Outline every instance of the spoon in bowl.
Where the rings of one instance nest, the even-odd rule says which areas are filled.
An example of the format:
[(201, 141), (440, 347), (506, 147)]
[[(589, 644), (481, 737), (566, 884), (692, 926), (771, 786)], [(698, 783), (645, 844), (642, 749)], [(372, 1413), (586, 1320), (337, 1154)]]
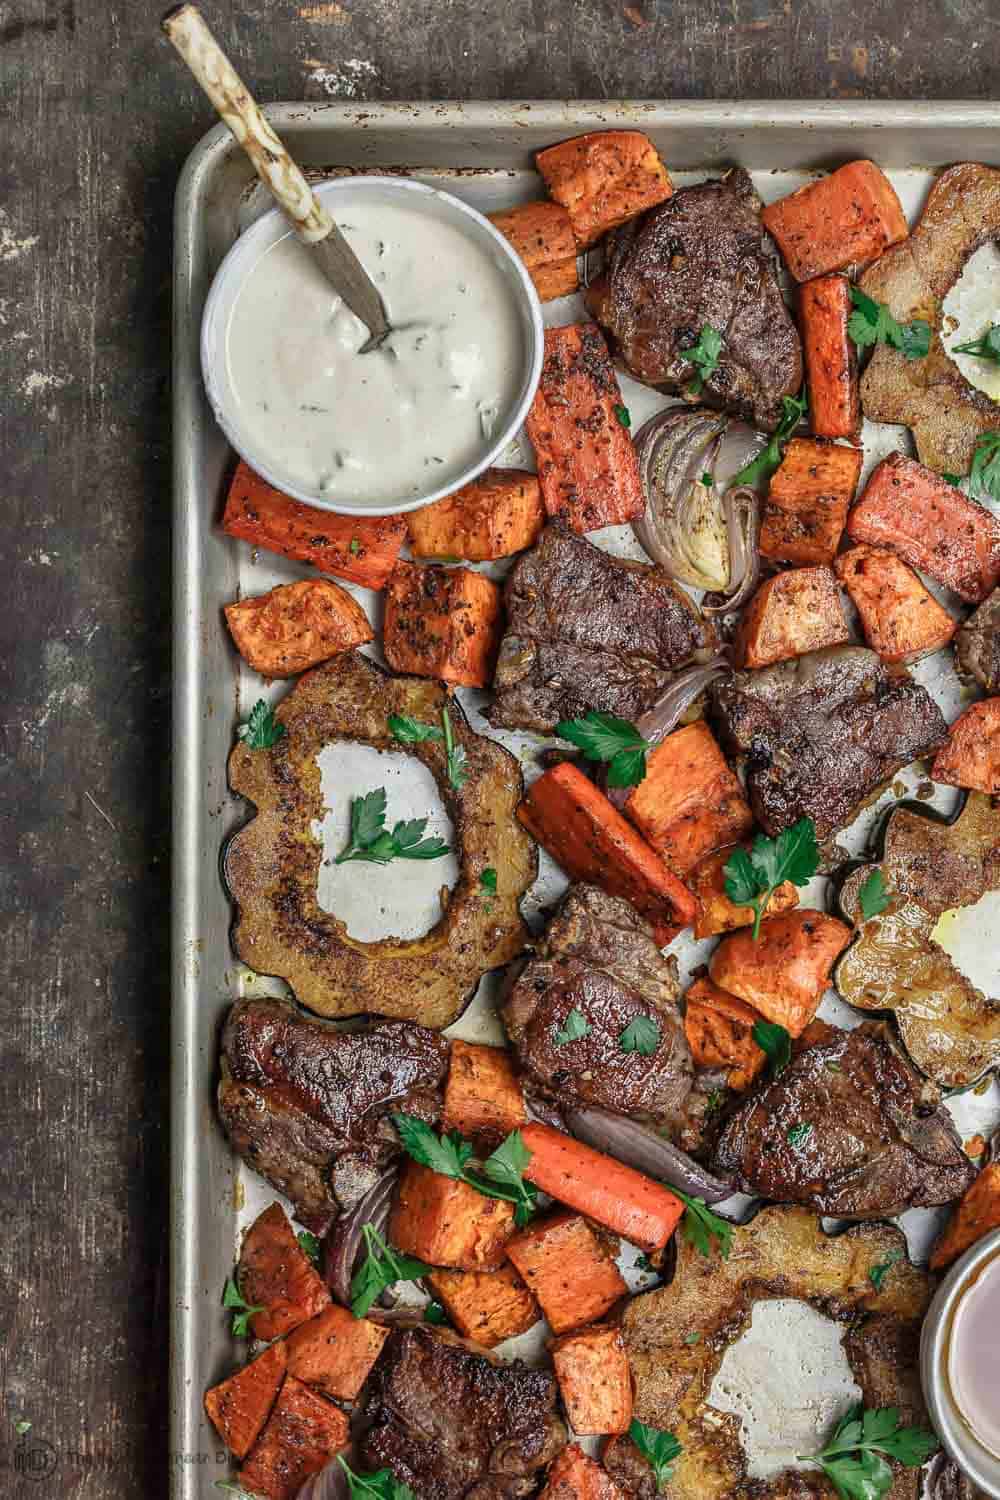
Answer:
[(324, 274), (350, 310), (367, 326), (370, 336), (359, 352), (364, 353), (377, 349), (392, 331), (382, 298), (352, 248), (261, 111), (210, 30), (197, 6), (188, 2), (170, 9), (162, 18), (162, 28), (237, 141), (246, 152), (260, 178), (286, 216), (298, 239), (312, 254)]

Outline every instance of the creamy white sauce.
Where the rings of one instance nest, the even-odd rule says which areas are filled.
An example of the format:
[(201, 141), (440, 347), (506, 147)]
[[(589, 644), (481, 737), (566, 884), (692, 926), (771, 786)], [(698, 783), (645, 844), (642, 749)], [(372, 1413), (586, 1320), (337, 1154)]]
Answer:
[(361, 355), (369, 331), (346, 307), (294, 235), (284, 235), (261, 254), (234, 301), (225, 336), (227, 372), (240, 426), (252, 435), (254, 448), (299, 487), (341, 502), (401, 502), (445, 485), (477, 459), (517, 402), (524, 374), (524, 337), (512, 289), (499, 264), (458, 227), (421, 211), (357, 194), (337, 197), (336, 212), (340, 227), (381, 292), (394, 331), (380, 350)]

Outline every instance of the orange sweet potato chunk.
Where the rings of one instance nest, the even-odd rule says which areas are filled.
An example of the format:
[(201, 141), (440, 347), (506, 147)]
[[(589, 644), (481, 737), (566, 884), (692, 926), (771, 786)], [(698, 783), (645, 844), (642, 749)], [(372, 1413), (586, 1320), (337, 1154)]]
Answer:
[(652, 142), (643, 132), (615, 130), (585, 134), (536, 153), (536, 165), (554, 199), (568, 210), (577, 243), (582, 247), (593, 244), (604, 233), (672, 195), (672, 182)]
[(851, 929), (839, 920), (814, 909), (804, 908), (763, 919), (757, 941), (745, 928), (724, 937), (709, 959), (709, 974), (716, 985), (743, 1000), (766, 1019), (784, 1026), (796, 1038), (813, 1019), (828, 983), (834, 961), (851, 940)]
[(772, 478), (764, 508), (759, 546), (762, 556), (795, 564), (831, 564), (836, 554), (861, 471), (863, 456), (860, 449), (816, 438), (792, 438), (786, 446), (782, 462)]
[(573, 293), (578, 289), (577, 246), (570, 215), (561, 203), (545, 200), (521, 205), (509, 211), (489, 215), (490, 220), (509, 242), (524, 264), (542, 301)]
[(431, 1265), (467, 1270), (479, 1270), (500, 1265), (504, 1258), (506, 1245), (514, 1230), (514, 1209), (510, 1202), (485, 1197), (467, 1184), (444, 1176), (411, 1160), (407, 1162), (389, 1224), (389, 1239), (396, 1248)]
[(341, 1409), (316, 1394), (290, 1374), (285, 1380), (271, 1415), (240, 1473), (240, 1484), (252, 1494), (272, 1500), (294, 1500), (300, 1487), (308, 1477), (322, 1469), (329, 1460), (348, 1446), (350, 1437), (348, 1416)]
[(564, 1406), (572, 1429), (579, 1436), (620, 1434), (628, 1431), (633, 1411), (633, 1393), (629, 1360), (620, 1326), (594, 1326), (556, 1339), (550, 1345), (556, 1376)]
[(888, 247), (908, 237), (908, 225), (895, 190), (881, 169), (869, 160), (856, 160), (763, 208), (762, 217), (765, 227), (777, 242), (788, 268), (799, 283), (853, 265), (864, 265), (878, 258)]
[(983, 1168), (955, 1208), (949, 1221), (933, 1249), (930, 1259), (930, 1268), (935, 1271), (943, 1270), (986, 1234), (1000, 1227), (1000, 1163), (993, 1163)]
[(763, 1018), (743, 1001), (721, 989), (707, 978), (701, 978), (690, 986), (686, 994), (685, 1032), (694, 1062), (697, 1067), (729, 1069), (727, 1081), (729, 1088), (740, 1091), (746, 1089), (763, 1067), (766, 1060), (764, 1052), (753, 1039), (753, 1025)]
[(257, 1219), (247, 1232), (243, 1242), (236, 1279), (242, 1295), (248, 1304), (262, 1307), (263, 1311), (253, 1314), (251, 1325), (255, 1338), (268, 1341), (286, 1333), (315, 1315), (330, 1303), (330, 1293), (325, 1283), (299, 1245), (280, 1203), (272, 1203)]
[(959, 625), (927, 589), (913, 570), (891, 551), (858, 543), (835, 560), (835, 573), (857, 609), (867, 644), (889, 663), (910, 663), (947, 645)]
[(628, 1290), (615, 1262), (581, 1215), (563, 1211), (540, 1221), (519, 1232), (507, 1245), (507, 1254), (527, 1286), (537, 1299), (553, 1332), (564, 1333), (590, 1322), (606, 1313)]
[(847, 643), (850, 635), (834, 574), (828, 566), (789, 569), (771, 578), (759, 588), (744, 612), (735, 642), (737, 664), (747, 668), (757, 669), (820, 649)]
[(348, 592), (328, 579), (311, 579), (276, 587), (266, 594), (237, 601), (223, 608), (226, 621), (238, 651), (251, 667), (266, 677), (283, 678), (298, 674), (342, 652), (373, 640), (373, 631), (364, 610)]
[(706, 852), (741, 839), (751, 830), (754, 821), (739, 781), (727, 763), (707, 723), (699, 721), (673, 731), (647, 755), (646, 777), (633, 789), (624, 807), (625, 814), (675, 873), (684, 877)]
[(540, 1307), (512, 1263), (508, 1262), (493, 1271), (463, 1271), (436, 1269), (425, 1279), (460, 1333), (488, 1349), (531, 1328), (541, 1317)]
[(937, 754), (932, 769), (932, 779), (940, 783), (976, 790), (992, 795), (1000, 794), (1000, 697), (993, 697), (972, 705), (950, 726), (946, 743)]
[(547, 1482), (538, 1500), (625, 1500), (624, 1493), (603, 1466), (585, 1453), (578, 1443), (570, 1443), (563, 1448), (548, 1471)]
[(514, 1073), (510, 1053), (506, 1048), (468, 1043), (456, 1038), (451, 1044), (448, 1076), (444, 1098), (442, 1126), (445, 1131), (457, 1131), (464, 1136), (495, 1145), (524, 1122), (526, 1115), (523, 1091)]
[[(738, 906), (730, 900), (725, 890), (725, 866), (737, 846), (731, 845), (706, 855), (691, 871), (688, 880), (699, 910), (694, 924), (694, 935), (698, 939), (734, 930), (751, 924), (754, 918), (752, 908)], [(786, 881), (771, 895), (765, 915), (774, 916), (798, 906), (798, 891), (792, 882)]]
[(545, 514), (537, 475), (522, 470), (493, 468), (455, 493), (408, 515), (411, 552), (417, 558), (455, 558), (471, 562), (503, 558), (533, 545), (544, 526)]
[(225, 1381), (207, 1391), (204, 1398), (206, 1413), (225, 1444), (235, 1457), (242, 1460), (254, 1445), (269, 1416), (286, 1373), (287, 1349), (284, 1341), (276, 1341), (255, 1359)]
[(498, 585), (481, 573), (459, 568), (424, 567), (404, 562), (397, 564), (387, 586), (384, 625), (384, 651), (389, 665), (397, 671), (434, 678), (453, 684), (484, 687), (491, 681), (502, 628), (501, 597)]
[(329, 1397), (352, 1401), (357, 1397), (389, 1333), (389, 1329), (364, 1318), (356, 1318), (347, 1308), (337, 1304), (332, 1304), (314, 1317), (294, 1330), (287, 1338), (288, 1372), (305, 1383), (317, 1388)]

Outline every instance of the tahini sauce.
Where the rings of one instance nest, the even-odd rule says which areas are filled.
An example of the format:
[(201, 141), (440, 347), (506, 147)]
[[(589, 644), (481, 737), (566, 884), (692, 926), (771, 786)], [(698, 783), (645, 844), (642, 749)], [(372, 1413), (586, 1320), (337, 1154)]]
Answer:
[(250, 272), (233, 305), (226, 332), (227, 372), (240, 423), (272, 467), (302, 488), (343, 502), (401, 502), (442, 486), (476, 460), (517, 401), (524, 372), (524, 338), (514, 295), (499, 265), (459, 228), (414, 209), (360, 195), (337, 197), (337, 222), (382, 294), (394, 331), (380, 350), (360, 355), (367, 328), (349, 311), (302, 246), (288, 233), (266, 249)]

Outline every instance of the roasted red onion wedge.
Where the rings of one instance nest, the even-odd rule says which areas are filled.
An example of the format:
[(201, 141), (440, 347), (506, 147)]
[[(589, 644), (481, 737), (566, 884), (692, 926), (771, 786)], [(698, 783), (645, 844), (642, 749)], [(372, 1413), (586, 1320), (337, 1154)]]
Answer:
[[(651, 747), (657, 745), (675, 728), (686, 711), (714, 679), (732, 669), (731, 664), (723, 656), (718, 656), (705, 663), (689, 666), (678, 674), (651, 708), (641, 715), (636, 724), (637, 730)], [(606, 796), (620, 811), (631, 793), (632, 787), (608, 787), (605, 767), (601, 777), (601, 784)]]
[(394, 1166), (381, 1175), (369, 1192), (350, 1210), (338, 1218), (326, 1238), (324, 1248), (324, 1275), (333, 1297), (344, 1306), (351, 1306), (351, 1282), (362, 1241), (363, 1225), (372, 1224), (379, 1233), (383, 1232), (387, 1223), (399, 1167)]
[(587, 1144), (669, 1186), (676, 1187), (690, 1196), (702, 1198), (708, 1204), (714, 1204), (732, 1196), (735, 1190), (651, 1128), (625, 1117), (595, 1106), (563, 1107), (563, 1113), (571, 1133)]

